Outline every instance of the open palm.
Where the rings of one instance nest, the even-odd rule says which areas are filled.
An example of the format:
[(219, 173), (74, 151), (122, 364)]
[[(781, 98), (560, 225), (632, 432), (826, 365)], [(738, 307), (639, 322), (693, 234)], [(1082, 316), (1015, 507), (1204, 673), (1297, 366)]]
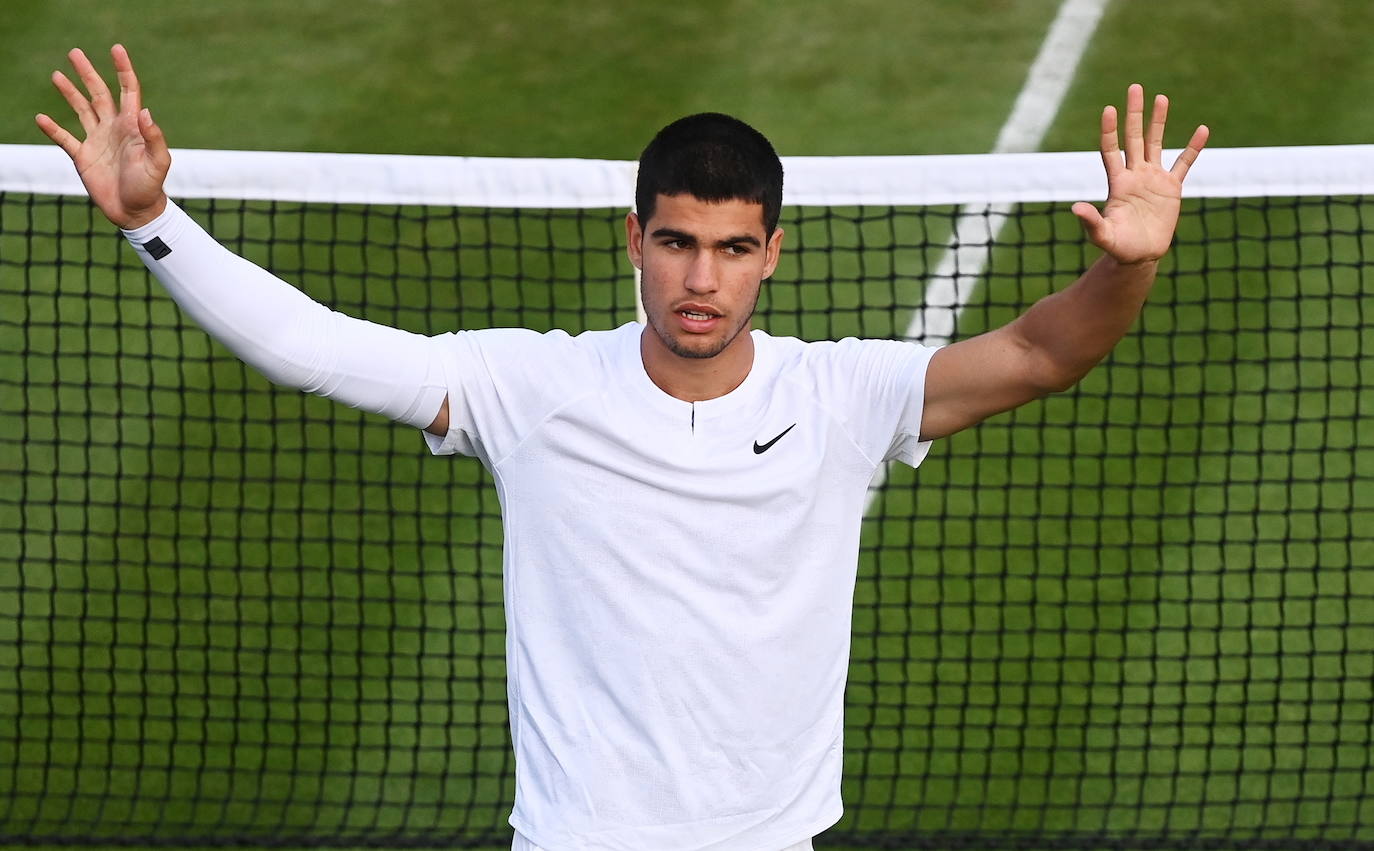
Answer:
[(153, 220), (167, 204), (163, 186), (171, 161), (165, 138), (141, 104), (140, 87), (126, 49), (116, 44), (111, 51), (121, 92), (118, 105), (99, 73), (80, 49), (73, 49), (67, 56), (89, 93), (89, 99), (61, 71), (53, 71), (52, 82), (75, 112), (86, 136), (81, 142), (46, 114), (35, 117), (39, 128), (70, 156), (89, 195), (111, 222), (123, 228), (133, 228)]
[(1147, 136), (1144, 127), (1144, 92), (1139, 84), (1129, 87), (1127, 98), (1124, 163), (1118, 140), (1117, 114), (1114, 107), (1107, 106), (1102, 113), (1100, 146), (1108, 181), (1108, 198), (1101, 212), (1087, 202), (1078, 202), (1072, 207), (1093, 243), (1122, 264), (1156, 260), (1169, 250), (1179, 214), (1183, 180), (1208, 140), (1208, 128), (1199, 126), (1170, 169), (1165, 169), (1161, 163), (1168, 102), (1164, 95), (1156, 95)]

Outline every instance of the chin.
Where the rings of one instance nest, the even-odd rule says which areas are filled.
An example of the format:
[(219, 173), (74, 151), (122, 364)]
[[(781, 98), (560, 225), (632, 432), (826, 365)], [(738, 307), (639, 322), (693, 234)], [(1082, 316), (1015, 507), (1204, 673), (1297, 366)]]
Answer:
[(674, 354), (681, 357), (692, 359), (708, 359), (717, 356), (728, 347), (730, 340), (691, 338), (684, 339), (670, 336), (660, 335), (668, 349)]
[(701, 360), (713, 358), (725, 352), (739, 337), (743, 333), (747, 333), (749, 323), (747, 318), (732, 330), (727, 331), (718, 329), (713, 333), (704, 335), (682, 333), (677, 335), (671, 331), (665, 331), (665, 325), (655, 320), (650, 313), (648, 319), (649, 324), (665, 347), (673, 354), (686, 359)]
[(693, 359), (707, 359), (712, 358), (718, 355), (724, 350), (725, 346), (716, 346), (697, 348), (691, 348), (678, 345), (670, 346), (670, 350), (676, 355), (686, 358)]

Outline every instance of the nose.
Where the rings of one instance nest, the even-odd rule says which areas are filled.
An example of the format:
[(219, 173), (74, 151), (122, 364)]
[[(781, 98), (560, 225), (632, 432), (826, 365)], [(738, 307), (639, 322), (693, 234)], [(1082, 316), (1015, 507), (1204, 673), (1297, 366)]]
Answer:
[(710, 251), (703, 250), (695, 253), (687, 271), (685, 286), (689, 291), (696, 293), (707, 293), (716, 291), (719, 287), (719, 275), (714, 256)]

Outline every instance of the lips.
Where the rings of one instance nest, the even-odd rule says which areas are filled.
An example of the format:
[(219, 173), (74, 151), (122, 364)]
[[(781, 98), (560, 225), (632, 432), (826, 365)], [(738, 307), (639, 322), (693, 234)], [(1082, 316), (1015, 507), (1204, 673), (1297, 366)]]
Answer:
[(674, 309), (674, 313), (683, 329), (690, 333), (706, 333), (712, 330), (719, 324), (723, 317), (716, 309), (708, 305), (697, 303), (688, 303), (679, 305)]

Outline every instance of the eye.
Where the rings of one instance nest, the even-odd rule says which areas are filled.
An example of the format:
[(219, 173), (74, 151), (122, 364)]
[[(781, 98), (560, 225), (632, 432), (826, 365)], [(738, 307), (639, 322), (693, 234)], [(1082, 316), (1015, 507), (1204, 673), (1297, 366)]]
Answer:
[(738, 257), (747, 255), (751, 253), (749, 246), (743, 244), (734, 243), (724, 246), (724, 251), (731, 256)]

